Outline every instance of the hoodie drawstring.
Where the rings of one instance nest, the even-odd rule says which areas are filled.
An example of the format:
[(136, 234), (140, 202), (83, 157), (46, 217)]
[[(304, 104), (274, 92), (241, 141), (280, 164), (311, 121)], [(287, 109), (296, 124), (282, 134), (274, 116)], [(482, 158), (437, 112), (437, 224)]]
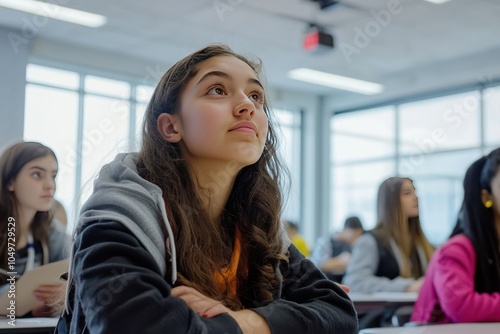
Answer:
[(165, 204), (161, 194), (156, 193), (157, 201), (159, 204), (163, 220), (167, 230), (171, 253), (172, 273), (171, 280), (172, 278), (172, 286), (176, 282), (177, 278), (177, 269), (176, 254), (176, 250), (173, 232), (171, 227), (169, 221), (166, 211)]

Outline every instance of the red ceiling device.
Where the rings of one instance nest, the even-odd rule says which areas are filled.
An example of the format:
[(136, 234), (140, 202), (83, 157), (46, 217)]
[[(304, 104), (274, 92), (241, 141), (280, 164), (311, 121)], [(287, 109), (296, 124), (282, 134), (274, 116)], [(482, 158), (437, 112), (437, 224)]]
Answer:
[(326, 51), (334, 49), (334, 40), (333, 35), (329, 34), (317, 29), (313, 29), (308, 31), (305, 36), (303, 40), (303, 48), (308, 52), (313, 53), (317, 53)]

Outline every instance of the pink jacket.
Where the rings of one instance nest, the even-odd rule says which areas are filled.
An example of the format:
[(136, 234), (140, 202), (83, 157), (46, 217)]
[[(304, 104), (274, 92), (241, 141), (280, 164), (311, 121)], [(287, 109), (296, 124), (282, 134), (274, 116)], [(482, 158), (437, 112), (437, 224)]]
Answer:
[(450, 239), (439, 249), (435, 253), (432, 258), (422, 287), (415, 305), (411, 320), (417, 322), (435, 322), (439, 323), (460, 322), (489, 322), (500, 321), (500, 293), (489, 294), (485, 293), (479, 293), (474, 290), (474, 280), (476, 265), (476, 256), (474, 248), (470, 240), (465, 235), (457, 235)]

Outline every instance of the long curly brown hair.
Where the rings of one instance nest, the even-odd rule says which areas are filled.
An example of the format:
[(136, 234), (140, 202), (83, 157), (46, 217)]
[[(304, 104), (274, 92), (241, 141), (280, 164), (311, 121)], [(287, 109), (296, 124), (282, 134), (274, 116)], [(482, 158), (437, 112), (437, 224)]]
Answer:
[[(8, 190), (9, 185), (14, 181), (24, 165), (35, 159), (51, 155), (58, 161), (53, 151), (49, 148), (38, 142), (19, 142), (7, 148), (0, 157), (0, 256), (0, 268), (7, 269), (8, 249), (8, 221), (9, 217), (15, 218), (18, 214), (18, 203), (14, 193)], [(31, 228), (34, 239), (46, 244), (48, 241), (48, 230), (52, 219), (52, 215), (50, 211), (38, 211), (35, 215), (31, 224)], [(0, 284), (5, 284), (8, 277), (0, 273)], [(16, 230), (16, 240), (21, 237), (19, 227)]]
[[(165, 73), (157, 86), (146, 111), (143, 127), (142, 144), (137, 163), (139, 174), (144, 178), (156, 184), (162, 189), (176, 243), (179, 279), (178, 284), (189, 286), (194, 288), (211, 298), (222, 301), (227, 307), (236, 310), (246, 307), (265, 304), (271, 301), (273, 288), (279, 283), (276, 273), (276, 269), (282, 260), (287, 261), (287, 256), (283, 253), (280, 220), (282, 201), (280, 187), (282, 174), (288, 175), (278, 157), (276, 150), (276, 136), (271, 120), (269, 120), (267, 137), (262, 155), (257, 162), (242, 169), (238, 173), (232, 190), (222, 214), (218, 221), (212, 222), (197, 193), (179, 146), (175, 143), (167, 142), (158, 131), (157, 120), (161, 113), (177, 114), (180, 110), (181, 94), (188, 83), (198, 72), (200, 63), (210, 58), (218, 56), (233, 56), (245, 62), (259, 75), (261, 68), (261, 62), (253, 62), (222, 45), (210, 45), (180, 60)], [(231, 259), (236, 228), (240, 230), (242, 247), (237, 276), (237, 293), (234, 297), (229, 291), (229, 286), (226, 281), (226, 293), (221, 293), (213, 274), (225, 267)], [(264, 109), (270, 119), (270, 110), (266, 101)]]

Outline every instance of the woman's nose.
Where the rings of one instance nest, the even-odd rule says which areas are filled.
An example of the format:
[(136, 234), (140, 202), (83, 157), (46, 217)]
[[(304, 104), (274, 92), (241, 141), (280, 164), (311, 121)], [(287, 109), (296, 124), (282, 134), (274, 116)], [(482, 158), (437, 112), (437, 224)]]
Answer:
[(254, 103), (251, 101), (249, 97), (245, 95), (237, 104), (234, 109), (233, 112), (236, 116), (240, 116), (247, 113), (249, 114), (253, 114), (255, 107)]
[(48, 176), (45, 180), (45, 184), (44, 184), (46, 189), (55, 189), (56, 187), (55, 179), (51, 176)]

